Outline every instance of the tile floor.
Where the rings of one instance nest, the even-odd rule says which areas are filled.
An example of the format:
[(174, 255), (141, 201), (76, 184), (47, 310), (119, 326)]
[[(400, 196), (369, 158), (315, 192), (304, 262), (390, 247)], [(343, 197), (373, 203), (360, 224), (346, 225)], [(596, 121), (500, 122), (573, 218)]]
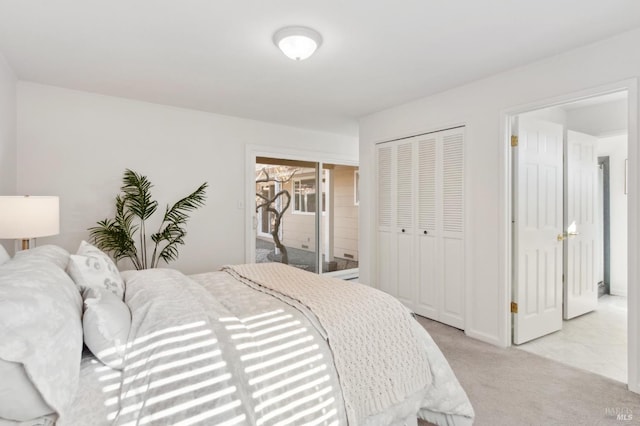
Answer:
[(597, 310), (568, 321), (564, 321), (562, 330), (521, 345), (514, 347), (563, 363), (608, 377), (626, 383), (627, 381), (627, 302), (626, 297), (605, 295), (600, 298)]

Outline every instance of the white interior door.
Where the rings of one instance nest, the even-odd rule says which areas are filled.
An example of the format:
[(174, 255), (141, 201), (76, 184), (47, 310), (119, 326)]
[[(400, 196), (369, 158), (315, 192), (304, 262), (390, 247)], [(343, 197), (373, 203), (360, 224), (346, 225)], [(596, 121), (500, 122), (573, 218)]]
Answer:
[(518, 146), (514, 148), (514, 278), (513, 298), (518, 310), (514, 313), (513, 330), (513, 339), (515, 344), (520, 344), (561, 329), (562, 325), (562, 292), (563, 246), (557, 237), (562, 234), (563, 216), (563, 127), (557, 124), (541, 121), (525, 116), (520, 116), (518, 122)]
[(596, 150), (597, 139), (589, 135), (568, 130), (566, 149), (566, 182), (565, 257), (564, 319), (570, 319), (597, 309), (598, 291), (597, 259), (599, 238), (598, 239), (597, 210), (597, 194), (598, 168)]

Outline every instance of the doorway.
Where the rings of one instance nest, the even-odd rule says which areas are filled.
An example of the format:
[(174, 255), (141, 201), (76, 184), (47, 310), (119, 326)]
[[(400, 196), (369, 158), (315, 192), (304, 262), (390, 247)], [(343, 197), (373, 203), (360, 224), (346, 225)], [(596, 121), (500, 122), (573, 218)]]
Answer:
[(599, 209), (602, 219), (601, 223), (602, 227), (599, 231), (602, 244), (602, 253), (599, 262), (602, 266), (598, 291), (598, 296), (600, 297), (611, 293), (610, 285), (611, 279), (611, 274), (610, 270), (611, 266), (611, 237), (610, 233), (611, 227), (611, 213), (610, 206), (611, 202), (610, 185), (610, 156), (600, 156), (598, 159), (598, 179), (599, 197), (598, 199)]
[(622, 91), (519, 114), (513, 117), (511, 126), (514, 137), (513, 165), (513, 212), (512, 341), (521, 349), (627, 382), (627, 240), (626, 159), (628, 155), (627, 92)]

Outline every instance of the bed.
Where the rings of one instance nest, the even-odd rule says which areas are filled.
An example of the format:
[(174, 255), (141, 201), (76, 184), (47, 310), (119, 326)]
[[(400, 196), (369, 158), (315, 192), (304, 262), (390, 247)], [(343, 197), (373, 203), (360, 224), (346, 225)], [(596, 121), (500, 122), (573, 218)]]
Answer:
[[(216, 272), (187, 276), (172, 268), (118, 272), (96, 248), (85, 243), (74, 256), (57, 246), (44, 246), (21, 253), (0, 265), (0, 372), (10, 366), (15, 384), (0, 383), (0, 424), (46, 425), (135, 425), (150, 424), (193, 425), (415, 425), (417, 418), (444, 425), (467, 425), (473, 423), (473, 408), (438, 347), (409, 311), (392, 297), (367, 286), (324, 277), (281, 264), (233, 265)], [(118, 323), (125, 315), (126, 328)], [(83, 266), (91, 276), (78, 272)], [(102, 347), (96, 347), (96, 332)]]

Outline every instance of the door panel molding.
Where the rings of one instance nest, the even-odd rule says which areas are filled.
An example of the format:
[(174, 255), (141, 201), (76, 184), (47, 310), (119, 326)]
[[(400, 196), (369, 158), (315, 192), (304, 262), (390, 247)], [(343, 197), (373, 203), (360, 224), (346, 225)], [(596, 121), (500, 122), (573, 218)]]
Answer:
[(517, 166), (514, 178), (514, 290), (513, 299), (518, 305), (518, 312), (514, 313), (513, 338), (514, 343), (520, 344), (561, 329), (562, 325), (562, 242), (557, 239), (558, 234), (562, 234), (562, 224), (563, 204), (562, 200), (563, 176), (563, 125), (547, 122), (520, 115), (518, 119), (518, 145), (513, 148), (514, 162)]
[(563, 319), (569, 319), (574, 318), (596, 309), (598, 301), (598, 287), (596, 273), (596, 244), (598, 240), (597, 231), (597, 184), (598, 162), (596, 154), (597, 137), (568, 130), (565, 151), (565, 192), (564, 231), (567, 235), (564, 245), (564, 266), (565, 274)]

